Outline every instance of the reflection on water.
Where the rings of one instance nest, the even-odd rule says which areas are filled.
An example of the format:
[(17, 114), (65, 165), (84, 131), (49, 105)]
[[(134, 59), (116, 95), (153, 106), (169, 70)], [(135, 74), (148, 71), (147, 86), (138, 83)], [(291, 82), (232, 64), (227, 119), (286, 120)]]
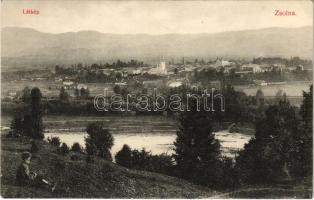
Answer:
[[(173, 152), (173, 143), (176, 138), (176, 134), (171, 133), (169, 134), (156, 134), (146, 133), (144, 134), (113, 134), (114, 140), (114, 145), (111, 150), (113, 156), (120, 150), (124, 144), (128, 144), (132, 149), (140, 149), (144, 148), (148, 151), (150, 151), (154, 154), (159, 154), (163, 153), (172, 154)], [(221, 143), (221, 149), (224, 155), (230, 157), (235, 157), (235, 152), (243, 148), (245, 143), (246, 143), (250, 140), (251, 136), (246, 135), (239, 133), (230, 133), (226, 131), (215, 132), (215, 136)], [(74, 142), (78, 142), (80, 145), (85, 146), (84, 138), (88, 135), (83, 132), (71, 132), (61, 133), (55, 130), (50, 130), (49, 133), (45, 133), (46, 138), (53, 136), (58, 136), (62, 142), (66, 143), (68, 146), (72, 146)]]

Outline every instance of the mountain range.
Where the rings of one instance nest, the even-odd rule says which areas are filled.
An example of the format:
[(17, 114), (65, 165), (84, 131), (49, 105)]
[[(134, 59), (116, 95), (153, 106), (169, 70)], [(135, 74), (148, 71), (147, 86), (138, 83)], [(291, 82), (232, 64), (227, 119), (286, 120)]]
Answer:
[(298, 56), (304, 58), (312, 58), (313, 48), (313, 30), (311, 26), (306, 27), (292, 28), (280, 28), (276, 27), (270, 28), (251, 30), (234, 31), (215, 33), (187, 34), (169, 34), (159, 35), (137, 34), (114, 34), (102, 33), (94, 31), (88, 31), (70, 32), (54, 34), (41, 32), (31, 28), (11, 27), (6, 27), (2, 28), (2, 51), (1, 55), (3, 63), (7, 65), (14, 63), (33, 63), (37, 64), (50, 63), (60, 63), (112, 61), (118, 59), (158, 60), (162, 57), (168, 59), (172, 58), (179, 59), (183, 57), (200, 58), (214, 58), (218, 56), (229, 58), (250, 58), (262, 56), (278, 56), (285, 57)]

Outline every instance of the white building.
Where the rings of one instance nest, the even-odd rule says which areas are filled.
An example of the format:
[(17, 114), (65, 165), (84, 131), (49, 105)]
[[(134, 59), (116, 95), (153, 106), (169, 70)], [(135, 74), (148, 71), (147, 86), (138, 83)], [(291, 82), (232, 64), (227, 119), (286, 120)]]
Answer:
[(243, 70), (247, 70), (250, 69), (254, 72), (252, 73), (260, 73), (265, 71), (261, 68), (261, 66), (257, 64), (255, 64), (249, 63), (251, 64), (246, 64), (241, 66), (242, 71)]
[(64, 81), (63, 84), (65, 86), (71, 86), (75, 83), (72, 81)]
[(83, 88), (86, 90), (88, 88), (87, 85), (83, 84), (79, 84), (75, 87), (80, 90)]
[(63, 81), (63, 88), (65, 89), (69, 89), (74, 87), (74, 82), (72, 81)]
[(181, 81), (174, 81), (169, 83), (168, 82), (168, 86), (172, 88), (174, 88), (179, 87), (183, 85), (183, 82)]
[(165, 61), (161, 61), (157, 66), (156, 68), (152, 68), (147, 72), (150, 74), (164, 75), (168, 75), (167, 74), (166, 62)]

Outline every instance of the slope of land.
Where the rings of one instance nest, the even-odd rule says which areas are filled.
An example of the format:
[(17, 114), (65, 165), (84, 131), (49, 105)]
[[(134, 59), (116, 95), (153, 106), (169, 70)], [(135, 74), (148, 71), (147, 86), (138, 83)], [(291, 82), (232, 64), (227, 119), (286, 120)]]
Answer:
[[(63, 197), (82, 198), (173, 198), (274, 198), (312, 198), (313, 194), (312, 185), (312, 176), (303, 180), (279, 185), (266, 185), (244, 186), (234, 191), (217, 192), (204, 187), (194, 185), (184, 180), (155, 173), (143, 171), (131, 170), (98, 158), (94, 158), (94, 163), (87, 163), (85, 155), (71, 153), (66, 156), (58, 154), (56, 148), (44, 142), (39, 143), (40, 149), (38, 153), (33, 154), (31, 170), (43, 175), (49, 180), (57, 183), (56, 191), (52, 193), (47, 189), (28, 186), (24, 187), (17, 186), (15, 182), (15, 174), (18, 166), (21, 160), (20, 156), (23, 151), (29, 151), (31, 147), (31, 140), (27, 138), (6, 138), (2, 132), (1, 136), (1, 196), (9, 198), (39, 198), (50, 197), (59, 198)], [(77, 156), (80, 160), (72, 160), (73, 155)]]
[(87, 163), (84, 155), (79, 155), (81, 160), (75, 161), (71, 160), (71, 152), (68, 156), (63, 156), (57, 153), (55, 148), (41, 141), (39, 152), (34, 155), (30, 169), (44, 175), (49, 180), (57, 182), (56, 191), (52, 193), (46, 189), (31, 187), (20, 187), (15, 184), (15, 176), (16, 170), (20, 162), (20, 156), (23, 151), (29, 151), (31, 146), (29, 139), (23, 138), (7, 138), (2, 135), (1, 142), (1, 195), (4, 197), (13, 197), (17, 198), (22, 197), (72, 197), (81, 198), (85, 197), (104, 198), (195, 198), (203, 196), (209, 197), (218, 193), (206, 188), (194, 185), (184, 180), (155, 173), (127, 169), (101, 159), (95, 158), (94, 163)]

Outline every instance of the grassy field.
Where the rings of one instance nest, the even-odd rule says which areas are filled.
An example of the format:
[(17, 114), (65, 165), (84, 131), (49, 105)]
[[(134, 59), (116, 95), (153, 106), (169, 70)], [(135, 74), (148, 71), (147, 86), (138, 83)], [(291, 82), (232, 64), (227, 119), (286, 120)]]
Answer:
[(39, 188), (28, 186), (22, 187), (15, 185), (15, 174), (20, 161), (20, 156), (23, 151), (29, 151), (31, 146), (31, 140), (27, 138), (6, 138), (2, 132), (1, 143), (1, 196), (7, 198), (42, 198), (46, 197), (51, 198), (71, 197), (76, 198), (101, 198), (203, 198), (312, 198), (312, 177), (296, 183), (285, 185), (251, 186), (246, 186), (235, 191), (221, 192), (214, 191), (204, 187), (194, 185), (184, 180), (155, 173), (133, 170), (128, 169), (102, 159), (94, 158), (94, 163), (87, 163), (85, 154), (76, 154), (79, 159), (74, 161), (70, 158), (75, 154), (71, 153), (65, 156), (58, 154), (56, 148), (44, 142), (39, 143), (40, 149), (38, 153), (33, 154), (31, 170), (43, 175), (49, 180), (58, 183), (56, 189), (53, 193), (46, 189)]
[(273, 199), (277, 198), (286, 199), (296, 198), (301, 199), (311, 199), (313, 196), (313, 191), (311, 186), (303, 182), (300, 183), (295, 185), (286, 186), (288, 185), (282, 186), (265, 186), (242, 188), (238, 190), (224, 193), (223, 193), (213, 197), (214, 198), (240, 198), (261, 199)]
[(56, 198), (60, 197), (87, 198), (147, 198), (195, 198), (203, 196), (210, 197), (208, 196), (218, 195), (218, 193), (206, 188), (194, 185), (186, 181), (179, 179), (159, 174), (128, 169), (106, 161), (96, 158), (94, 163), (87, 163), (83, 154), (79, 156), (80, 160), (76, 161), (71, 160), (71, 154), (66, 156), (59, 155), (53, 147), (42, 142), (40, 151), (33, 156), (31, 167), (32, 170), (44, 175), (47, 179), (58, 183), (55, 192), (52, 193), (46, 189), (37, 188), (28, 186), (26, 187), (20, 187), (15, 184), (15, 175), (20, 159), (20, 154), (24, 151), (29, 151), (30, 147), (30, 140), (23, 138), (15, 139), (2, 136), (1, 141), (1, 193), (2, 197), (11, 198), (37, 198), (52, 197)]

